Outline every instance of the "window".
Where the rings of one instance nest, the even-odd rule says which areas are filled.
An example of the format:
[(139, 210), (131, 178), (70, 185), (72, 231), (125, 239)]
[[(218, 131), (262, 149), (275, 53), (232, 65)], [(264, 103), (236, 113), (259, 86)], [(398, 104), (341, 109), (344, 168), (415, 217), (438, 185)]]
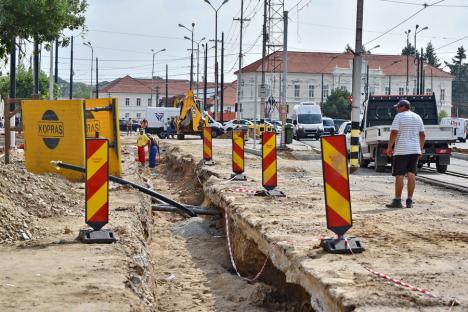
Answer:
[(129, 113), (125, 113), (125, 117), (128, 118), (130, 117), (130, 114)]
[(152, 99), (150, 98), (148, 98), (148, 106), (151, 107), (152, 105)]
[(443, 101), (445, 100), (445, 89), (441, 89), (440, 92), (440, 100)]
[(405, 88), (401, 87), (399, 89), (399, 95), (404, 95), (404, 89)]
[(137, 98), (136, 101), (136, 106), (141, 106), (141, 98)]
[(391, 93), (390, 87), (385, 87), (385, 95), (390, 95)]
[(125, 106), (130, 106), (130, 100), (131, 99), (127, 98), (125, 100)]
[(294, 85), (294, 97), (299, 98), (300, 96), (300, 85)]
[(324, 85), (323, 88), (323, 96), (325, 100), (329, 95), (329, 89), (328, 85)]
[(428, 88), (426, 90), (426, 95), (431, 95), (432, 93), (432, 89)]
[(309, 85), (309, 98), (314, 98), (314, 92), (315, 88), (314, 85)]
[(142, 117), (141, 116), (141, 113), (137, 113), (136, 116), (138, 118)]

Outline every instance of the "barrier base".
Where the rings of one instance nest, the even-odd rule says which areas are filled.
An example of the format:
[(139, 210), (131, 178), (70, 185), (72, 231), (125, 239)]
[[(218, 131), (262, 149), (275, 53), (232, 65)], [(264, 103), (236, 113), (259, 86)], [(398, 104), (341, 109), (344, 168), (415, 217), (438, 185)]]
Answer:
[(272, 190), (265, 190), (257, 191), (255, 194), (255, 196), (263, 196), (280, 197), (286, 197), (286, 195), (281, 191), (274, 189)]
[(330, 253), (339, 254), (343, 254), (360, 253), (365, 250), (361, 240), (356, 237), (347, 237), (346, 240), (341, 237), (336, 238), (325, 238), (321, 240), (320, 246), (326, 251)]
[(215, 165), (215, 162), (212, 160), (203, 160), (204, 165), (211, 166)]
[(90, 244), (95, 243), (99, 243), (103, 244), (108, 243), (113, 243), (117, 241), (116, 237), (114, 235), (113, 231), (109, 229), (102, 229), (97, 231), (89, 228), (87, 229), (81, 229), (79, 233), (79, 239), (84, 243)]
[(246, 174), (240, 173), (241, 174), (232, 173), (231, 176), (231, 180), (234, 181), (243, 181), (247, 180), (246, 176), (244, 175)]

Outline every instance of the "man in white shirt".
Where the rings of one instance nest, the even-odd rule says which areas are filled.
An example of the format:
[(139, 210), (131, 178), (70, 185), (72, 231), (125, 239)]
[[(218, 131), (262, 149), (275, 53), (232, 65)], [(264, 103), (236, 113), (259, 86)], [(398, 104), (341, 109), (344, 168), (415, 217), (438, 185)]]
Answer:
[(408, 195), (406, 201), (406, 208), (413, 208), (413, 201), (412, 199), (415, 187), (415, 177), (417, 168), (417, 164), (423, 150), (425, 139), (424, 125), (420, 116), (410, 110), (410, 102), (406, 100), (401, 100), (394, 106), (398, 112), (393, 121), (391, 128), (391, 132), (387, 150), (387, 156), (393, 156), (392, 175), (395, 176), (395, 197), (391, 203), (385, 206), (389, 208), (402, 208), (401, 197), (404, 184), (404, 176), (407, 175), (407, 189)]

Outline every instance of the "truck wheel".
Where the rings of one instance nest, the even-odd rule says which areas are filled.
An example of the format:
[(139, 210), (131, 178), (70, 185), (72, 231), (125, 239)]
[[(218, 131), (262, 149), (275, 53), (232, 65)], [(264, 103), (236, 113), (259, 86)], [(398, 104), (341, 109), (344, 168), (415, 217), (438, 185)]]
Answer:
[(445, 173), (447, 171), (448, 165), (441, 165), (437, 163), (436, 164), (436, 168), (437, 172), (441, 173)]
[(177, 134), (177, 140), (184, 140), (185, 137), (184, 134)]
[(375, 165), (375, 172), (385, 172), (385, 166), (379, 166)]
[(360, 168), (368, 168), (368, 166), (370, 162), (370, 160), (366, 159), (364, 159), (362, 153), (361, 149), (359, 149), (359, 153), (358, 156)]
[(218, 135), (218, 133), (216, 129), (212, 129), (212, 138), (216, 138)]

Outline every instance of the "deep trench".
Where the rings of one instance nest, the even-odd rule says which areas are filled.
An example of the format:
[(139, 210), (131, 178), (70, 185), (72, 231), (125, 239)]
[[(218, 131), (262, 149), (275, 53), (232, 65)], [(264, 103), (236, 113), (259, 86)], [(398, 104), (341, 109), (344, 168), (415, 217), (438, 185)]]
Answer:
[[(181, 192), (179, 200), (183, 204), (209, 207), (220, 211), (219, 217), (208, 216), (204, 217), (213, 220), (217, 220), (217, 228), (225, 234), (224, 208), (214, 205), (203, 189), (203, 183), (211, 176), (201, 169), (201, 164), (195, 164), (193, 157), (185, 157), (167, 157), (161, 164), (164, 168), (163, 172), (165, 180), (176, 184)], [(287, 282), (285, 274), (274, 266), (269, 258), (263, 272), (257, 281), (271, 286), (272, 290), (265, 295), (262, 307), (266, 308), (270, 311), (294, 311), (303, 312), (314, 311), (310, 303), (311, 298), (304, 288), (299, 285)], [(243, 234), (242, 230), (230, 220), (230, 234), (235, 262), (241, 275), (250, 278), (254, 277), (262, 267), (265, 261), (266, 255), (261, 252), (255, 242), (249, 239)], [(237, 275), (231, 264), (226, 270), (233, 275)], [(225, 253), (225, 258), (229, 257), (228, 250), (226, 244)]]

